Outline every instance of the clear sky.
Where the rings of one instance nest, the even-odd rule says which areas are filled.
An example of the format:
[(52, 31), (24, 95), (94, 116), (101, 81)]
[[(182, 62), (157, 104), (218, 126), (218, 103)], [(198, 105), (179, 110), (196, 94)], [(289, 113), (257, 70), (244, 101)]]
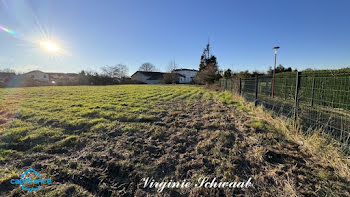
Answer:
[[(295, 0), (291, 1), (283, 0), (242, 0), (238, 1), (230, 0), (207, 1), (203, 0), (111, 0), (0, 0), (0, 26), (10, 29), (18, 33), (14, 35), (0, 29), (0, 68), (12, 68), (18, 71), (26, 71), (36, 69), (44, 71), (69, 72), (77, 72), (83, 69), (92, 70), (98, 70), (100, 66), (122, 63), (128, 65), (130, 74), (136, 71), (143, 62), (151, 62), (161, 71), (166, 71), (170, 61), (174, 59), (180, 67), (198, 69), (200, 57), (209, 37), (213, 54), (217, 56), (220, 69), (225, 69), (229, 68), (235, 71), (239, 71), (248, 69), (264, 71), (273, 65), (273, 46), (280, 45), (278, 57), (278, 63), (300, 69), (313, 68), (337, 68), (350, 66), (350, 1), (346, 0), (329, 1), (317, 0)], [(40, 48), (38, 42), (48, 38), (56, 42), (65, 52), (57, 54), (48, 53)]]

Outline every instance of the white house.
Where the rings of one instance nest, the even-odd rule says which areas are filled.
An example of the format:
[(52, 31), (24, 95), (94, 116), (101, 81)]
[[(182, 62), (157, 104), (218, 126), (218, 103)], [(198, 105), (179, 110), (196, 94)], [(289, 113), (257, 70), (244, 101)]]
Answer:
[(74, 73), (48, 73), (37, 70), (35, 70), (24, 74), (25, 78), (28, 80), (29, 80), (36, 85), (71, 85), (78, 84), (79, 80), (79, 75)]
[(198, 71), (193, 69), (176, 69), (172, 71), (174, 72), (184, 76), (179, 78), (179, 83), (192, 83), (194, 81), (194, 77), (195, 77)]
[(49, 76), (49, 82), (53, 84), (61, 84), (78, 83), (79, 79), (79, 75), (74, 73), (47, 73)]
[(25, 74), (27, 78), (28, 78), (34, 81), (43, 82), (49, 83), (49, 76), (48, 74), (38, 70), (34, 70), (34, 71), (29, 72)]

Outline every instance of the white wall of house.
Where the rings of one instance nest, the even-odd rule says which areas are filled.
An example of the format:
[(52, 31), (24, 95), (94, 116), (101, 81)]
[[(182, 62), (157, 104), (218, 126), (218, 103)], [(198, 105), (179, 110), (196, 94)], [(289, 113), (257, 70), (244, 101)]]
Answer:
[(43, 82), (49, 82), (49, 75), (46, 73), (39, 71), (32, 71), (26, 74), (28, 78), (32, 79), (33, 80)]
[(175, 70), (174, 72), (178, 73), (184, 76), (186, 76), (182, 79), (181, 80), (182, 76), (180, 79), (180, 81), (178, 82), (183, 83), (190, 83), (194, 80), (195, 74), (196, 76), (197, 71), (187, 70)]
[(60, 83), (69, 82), (76, 82), (80, 79), (78, 79), (78, 74), (66, 73), (48, 73), (50, 82), (54, 82), (57, 83), (62, 82)]
[(179, 78), (179, 83), (185, 83), (185, 77), (181, 76)]

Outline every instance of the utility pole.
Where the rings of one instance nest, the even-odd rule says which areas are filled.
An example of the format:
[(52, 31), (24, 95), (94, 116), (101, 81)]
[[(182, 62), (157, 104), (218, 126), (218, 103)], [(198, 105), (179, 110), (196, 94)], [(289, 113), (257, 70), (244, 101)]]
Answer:
[(272, 98), (274, 98), (274, 88), (275, 78), (276, 66), (277, 54), (277, 50), (281, 47), (277, 46), (276, 46), (272, 49), (274, 49), (274, 68), (273, 72), (272, 87), (272, 91), (271, 89), (272, 94)]

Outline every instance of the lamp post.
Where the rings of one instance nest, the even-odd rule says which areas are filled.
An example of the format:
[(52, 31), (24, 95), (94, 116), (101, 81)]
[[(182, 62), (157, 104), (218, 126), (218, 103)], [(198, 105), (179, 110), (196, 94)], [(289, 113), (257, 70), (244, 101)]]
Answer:
[(277, 50), (281, 47), (278, 46), (276, 46), (272, 49), (274, 49), (274, 68), (273, 72), (272, 87), (272, 98), (274, 98), (274, 87), (275, 79), (276, 65), (277, 54)]

